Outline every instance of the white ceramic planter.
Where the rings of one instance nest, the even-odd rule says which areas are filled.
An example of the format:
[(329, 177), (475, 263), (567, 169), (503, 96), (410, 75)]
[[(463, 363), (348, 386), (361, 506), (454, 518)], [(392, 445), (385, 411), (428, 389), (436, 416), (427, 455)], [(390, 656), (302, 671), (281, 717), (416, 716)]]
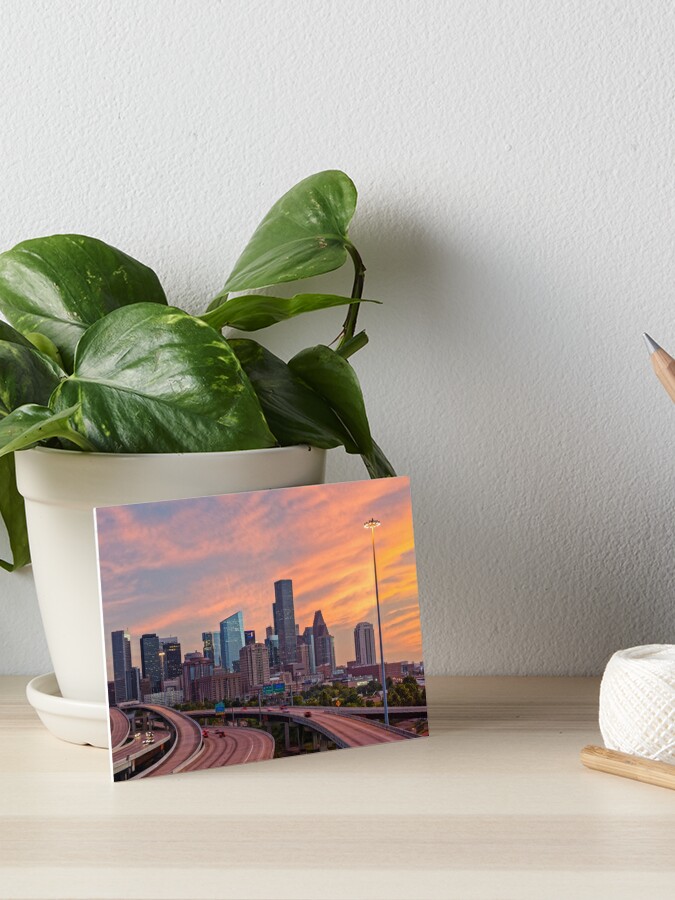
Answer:
[(16, 453), (17, 482), (20, 493), (24, 496), (36, 589), (46, 637), (61, 695), (69, 700), (105, 704), (105, 683), (93, 509), (99, 506), (185, 498), (324, 482), (325, 452), (307, 446), (218, 453), (124, 455), (77, 452), (37, 448)]

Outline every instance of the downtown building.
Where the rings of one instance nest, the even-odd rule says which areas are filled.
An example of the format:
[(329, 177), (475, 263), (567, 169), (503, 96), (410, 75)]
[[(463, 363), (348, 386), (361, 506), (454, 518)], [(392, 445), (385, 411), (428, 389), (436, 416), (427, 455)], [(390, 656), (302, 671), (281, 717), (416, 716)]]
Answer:
[(202, 690), (198, 682), (204, 679), (210, 678), (213, 674), (214, 669), (212, 660), (202, 656), (189, 654), (191, 658), (185, 660), (182, 667), (182, 686), (184, 701), (191, 702), (206, 699), (200, 695)]
[(357, 624), (354, 630), (354, 639), (356, 660), (356, 664), (360, 666), (367, 665), (373, 665), (376, 663), (375, 638), (373, 624), (368, 622), (362, 622)]
[(312, 630), (316, 671), (324, 673), (328, 670), (332, 673), (336, 667), (334, 645), (334, 638), (330, 633), (323, 617), (321, 610), (316, 610), (314, 617)]
[(220, 631), (202, 632), (203, 651), (203, 655), (213, 661), (215, 667), (221, 667), (222, 663), (221, 648), (221, 640)]
[(141, 663), (142, 677), (150, 679), (151, 685), (151, 692), (156, 692), (161, 690), (163, 675), (163, 661), (160, 655), (160, 643), (158, 634), (143, 634), (140, 640)]
[(245, 644), (243, 621), (243, 611), (238, 611), (220, 622), (220, 641), (221, 663), (222, 667), (230, 672), (235, 671), (238, 666), (240, 650)]
[(266, 684), (270, 682), (269, 652), (263, 643), (246, 644), (240, 651), (239, 660), (239, 666), (243, 695), (255, 694)]
[(131, 650), (130, 637), (129, 633), (124, 630), (118, 630), (111, 633), (112, 654), (113, 666), (113, 675), (115, 699), (116, 704), (127, 701), (127, 672), (131, 670)]
[(176, 636), (159, 637), (160, 645), (160, 656), (163, 652), (163, 676), (164, 680), (178, 678), (182, 675), (182, 660), (181, 645)]
[(275, 600), (272, 607), (273, 611), (274, 630), (278, 638), (279, 665), (283, 666), (297, 661), (297, 639), (294, 606), (292, 579), (282, 579), (274, 583)]

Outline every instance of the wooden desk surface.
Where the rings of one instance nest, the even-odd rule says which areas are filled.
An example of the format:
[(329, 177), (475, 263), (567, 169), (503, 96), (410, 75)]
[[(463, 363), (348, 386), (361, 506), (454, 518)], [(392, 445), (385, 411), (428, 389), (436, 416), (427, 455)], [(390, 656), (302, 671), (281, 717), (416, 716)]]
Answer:
[(530, 678), (429, 678), (431, 739), (113, 785), (108, 780), (107, 752), (60, 742), (45, 730), (24, 698), (25, 677), (0, 678), (0, 896), (4, 898), (264, 898), (320, 900), (324, 898), (413, 898), (548, 900), (555, 898), (672, 898), (675, 894), (675, 793), (586, 770), (578, 763), (581, 746), (600, 740), (596, 725), (598, 681), (594, 679)]

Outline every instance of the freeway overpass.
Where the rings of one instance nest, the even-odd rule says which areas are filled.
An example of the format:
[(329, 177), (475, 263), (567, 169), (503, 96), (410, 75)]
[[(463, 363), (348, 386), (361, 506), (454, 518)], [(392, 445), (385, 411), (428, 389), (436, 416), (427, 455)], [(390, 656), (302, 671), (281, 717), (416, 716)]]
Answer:
[[(419, 737), (415, 733), (374, 721), (369, 721), (367, 716), (356, 717), (352, 713), (373, 713), (383, 717), (383, 708), (296, 706), (283, 707), (267, 706), (259, 708), (255, 707), (233, 708), (219, 714), (212, 710), (187, 711), (181, 714), (195, 719), (212, 718), (221, 715), (225, 721), (247, 718), (256, 718), (261, 714), (264, 719), (299, 726), (315, 732), (341, 748), (354, 747)], [(395, 707), (401, 718), (426, 717), (426, 707)]]
[(117, 743), (113, 751), (113, 771), (116, 779), (135, 780), (153, 776), (257, 761), (274, 757), (275, 742), (270, 734), (256, 729), (223, 727), (202, 729), (194, 719), (170, 708), (151, 704), (137, 704), (126, 709), (130, 715), (141, 714), (144, 728), (149, 725), (155, 739), (149, 744), (142, 744), (130, 736), (130, 719), (119, 709), (111, 708), (111, 728), (114, 736), (120, 736), (125, 728), (122, 719), (126, 722), (126, 738)]

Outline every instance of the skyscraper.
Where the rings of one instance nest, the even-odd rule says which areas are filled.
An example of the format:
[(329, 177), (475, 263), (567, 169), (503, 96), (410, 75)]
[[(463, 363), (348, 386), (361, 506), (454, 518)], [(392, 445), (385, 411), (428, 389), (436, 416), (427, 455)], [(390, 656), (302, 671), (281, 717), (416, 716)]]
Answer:
[(182, 663), (181, 646), (176, 636), (159, 637), (160, 644), (164, 652), (165, 677), (170, 679), (179, 677), (182, 673)]
[(213, 649), (212, 632), (203, 632), (202, 634), (203, 650), (203, 656), (212, 660), (214, 659)]
[(152, 634), (143, 634), (140, 640), (141, 661), (142, 677), (150, 679), (152, 687), (152, 692), (161, 690), (161, 684), (163, 675), (160, 657), (160, 644), (158, 635), (154, 633)]
[(330, 665), (332, 672), (335, 667), (335, 663), (332, 637), (324, 620), (321, 610), (316, 610), (312, 627), (314, 642), (315, 662), (317, 667), (323, 665)]
[(203, 651), (203, 655), (213, 661), (215, 667), (221, 667), (221, 652), (220, 631), (210, 631), (202, 633)]
[(279, 669), (279, 642), (278, 635), (270, 634), (265, 640), (265, 646), (267, 647), (269, 655), (269, 662), (271, 670), (275, 671)]
[(273, 614), (275, 631), (279, 638), (279, 655), (281, 665), (289, 664), (297, 661), (297, 649), (292, 580), (288, 579), (282, 579), (274, 583), (275, 599), (273, 606)]
[(357, 665), (372, 665), (376, 664), (376, 658), (374, 628), (372, 623), (366, 622), (357, 623), (354, 634), (356, 661)]
[(245, 645), (255, 644), (256, 642), (255, 630), (244, 630)]
[(115, 694), (115, 699), (118, 704), (127, 700), (127, 687), (126, 674), (131, 668), (131, 653), (130, 636), (126, 631), (120, 630), (111, 632), (112, 651)]
[(334, 647), (334, 638), (331, 634), (326, 634), (315, 640), (316, 666), (329, 666), (331, 673), (335, 671), (336, 665)]
[(270, 681), (269, 654), (267, 649), (263, 643), (249, 643), (240, 650), (239, 659), (243, 693), (255, 693)]
[(126, 679), (127, 701), (143, 701), (143, 697), (141, 691), (141, 686), (140, 671), (138, 667), (130, 667), (126, 673)]
[(316, 674), (316, 664), (315, 649), (313, 627), (306, 627), (303, 633), (303, 639), (308, 648), (309, 654), (309, 674)]
[(245, 644), (243, 622), (243, 611), (238, 611), (220, 622), (220, 631), (221, 657), (222, 667), (230, 671), (235, 671), (234, 663), (239, 661), (239, 651)]

